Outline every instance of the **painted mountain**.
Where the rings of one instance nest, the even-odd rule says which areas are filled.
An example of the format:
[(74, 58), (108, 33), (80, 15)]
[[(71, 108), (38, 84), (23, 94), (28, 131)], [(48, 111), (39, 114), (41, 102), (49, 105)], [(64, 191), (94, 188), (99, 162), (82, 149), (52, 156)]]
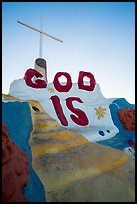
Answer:
[[(11, 84), (8, 95), (2, 94), (2, 201), (5, 202), (92, 202), (135, 202), (135, 105), (129, 103), (123, 98), (114, 98), (106, 99), (102, 94), (99, 85), (95, 82), (92, 90), (88, 90), (89, 84), (85, 82), (81, 85), (80, 83), (60, 83), (56, 80), (52, 83), (47, 83), (45, 88), (38, 88), (29, 86), (26, 82), (26, 78), (22, 79), (14, 80)], [(42, 84), (41, 79), (37, 79), (36, 83)], [(29, 76), (33, 73), (31, 69)], [(94, 77), (88, 73), (88, 76)], [(81, 72), (81, 77), (84, 72)], [(60, 73), (66, 75), (66, 73)]]

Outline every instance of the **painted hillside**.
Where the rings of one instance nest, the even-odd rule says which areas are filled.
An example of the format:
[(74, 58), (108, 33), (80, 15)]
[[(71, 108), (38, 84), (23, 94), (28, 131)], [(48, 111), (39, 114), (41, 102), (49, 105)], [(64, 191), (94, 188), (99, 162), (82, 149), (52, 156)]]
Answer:
[[(24, 199), (28, 202), (43, 202), (76, 201), (107, 202), (120, 201), (124, 202), (128, 201), (130, 202), (135, 200), (135, 165), (133, 157), (133, 154), (129, 155), (123, 150), (130, 147), (134, 151), (134, 144), (135, 140), (134, 135), (134, 130), (131, 131), (125, 130), (123, 125), (118, 118), (118, 108), (112, 103), (110, 107), (113, 120), (119, 131), (114, 137), (96, 143), (90, 142), (87, 138), (82, 135), (62, 127), (57, 123), (55, 119), (51, 118), (42, 107), (39, 102), (32, 100), (25, 101), (16, 99), (8, 95), (3, 95), (2, 110), (2, 123), (7, 126), (2, 128), (6, 131), (10, 141), (15, 143), (18, 154), (23, 150), (23, 155), (27, 156), (27, 164), (28, 172), (23, 168), (22, 172), (17, 172), (20, 165), (17, 157), (13, 158), (14, 152), (10, 151), (7, 143), (7, 149), (3, 140), (5, 136), (4, 132), (2, 135), (2, 155), (6, 148), (7, 154), (11, 156), (13, 162), (9, 159), (4, 162), (6, 156), (2, 156), (2, 168), (3, 174), (2, 180), (3, 192), (3, 201), (17, 201), (22, 202)], [(118, 99), (119, 104), (123, 108), (129, 104), (123, 99)], [(18, 192), (19, 183), (18, 180), (23, 180), (23, 177), (28, 178), (20, 184), (20, 192)], [(14, 173), (16, 176), (16, 183), (14, 184), (15, 180), (12, 179)], [(15, 172), (11, 171), (14, 165)], [(130, 108), (134, 107), (128, 106)], [(5, 166), (7, 170), (5, 171)], [(6, 179), (8, 175), (8, 180)]]
[[(29, 69), (26, 71), (23, 79), (18, 79), (13, 81), (10, 86), (9, 94), (2, 94), (2, 201), (5, 202), (99, 202), (135, 202), (135, 105), (129, 103), (123, 98), (114, 98), (106, 99), (101, 92), (100, 87), (91, 73), (82, 71), (79, 74), (78, 83), (72, 83), (69, 73), (63, 72), (58, 72), (55, 77), (53, 83), (48, 83), (44, 73), (46, 73), (41, 64), (37, 64), (34, 69)], [(67, 78), (67, 83), (60, 83), (59, 78), (62, 74)], [(84, 76), (89, 78), (89, 82), (84, 82)]]

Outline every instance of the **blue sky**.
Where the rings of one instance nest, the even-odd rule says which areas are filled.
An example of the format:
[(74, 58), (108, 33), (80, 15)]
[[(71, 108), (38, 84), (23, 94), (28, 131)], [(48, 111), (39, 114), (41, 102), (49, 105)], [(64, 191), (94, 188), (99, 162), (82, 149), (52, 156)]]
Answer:
[(73, 82), (77, 82), (79, 73), (79, 71), (87, 71), (92, 73), (100, 87), (103, 95), (107, 98), (126, 98), (127, 101), (131, 103), (135, 103), (135, 2), (61, 2), (3, 2), (2, 5), (2, 93), (8, 93), (10, 84), (13, 80), (23, 78), (26, 70), (29, 68), (34, 68), (34, 60), (39, 57), (39, 44), (40, 34), (16, 22), (18, 20), (19, 20), (36, 28), (40, 29), (40, 18), (43, 17), (43, 31), (59, 38), (63, 40), (63, 44), (45, 36), (43, 36), (43, 58), (46, 59), (48, 67), (48, 81), (52, 82), (56, 73), (60, 71), (65, 71), (70, 74)]

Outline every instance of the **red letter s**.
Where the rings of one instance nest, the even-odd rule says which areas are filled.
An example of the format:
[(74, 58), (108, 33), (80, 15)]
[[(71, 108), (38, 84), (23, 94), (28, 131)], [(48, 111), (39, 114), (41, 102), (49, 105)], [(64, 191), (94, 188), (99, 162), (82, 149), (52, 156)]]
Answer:
[(89, 125), (88, 124), (89, 122), (87, 117), (85, 113), (81, 110), (77, 108), (74, 108), (72, 104), (72, 101), (77, 101), (81, 103), (83, 103), (83, 102), (80, 98), (76, 97), (70, 97), (66, 99), (66, 104), (69, 110), (70, 110), (78, 116), (77, 118), (75, 115), (71, 114), (70, 116), (73, 121), (77, 124), (83, 126)]

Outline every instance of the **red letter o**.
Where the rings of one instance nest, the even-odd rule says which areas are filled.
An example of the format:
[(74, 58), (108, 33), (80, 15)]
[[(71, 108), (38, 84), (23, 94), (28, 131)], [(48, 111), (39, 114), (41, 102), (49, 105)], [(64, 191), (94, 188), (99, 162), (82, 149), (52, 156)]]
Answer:
[[(71, 89), (72, 85), (71, 77), (68, 73), (64, 72), (59, 72), (55, 75), (54, 80), (53, 82), (54, 86), (58, 92), (67, 92)], [(62, 76), (63, 74), (67, 79), (67, 84), (65, 85), (61, 85), (58, 79), (61, 75)]]

